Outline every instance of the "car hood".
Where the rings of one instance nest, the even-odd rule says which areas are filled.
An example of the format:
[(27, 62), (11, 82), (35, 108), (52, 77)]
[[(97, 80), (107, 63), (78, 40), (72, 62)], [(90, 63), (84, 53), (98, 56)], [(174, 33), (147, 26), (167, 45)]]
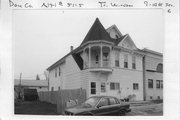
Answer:
[(93, 109), (93, 107), (86, 106), (82, 105), (77, 105), (79, 106), (74, 106), (76, 107), (66, 109), (66, 111), (70, 112), (74, 114), (76, 114), (88, 111)]

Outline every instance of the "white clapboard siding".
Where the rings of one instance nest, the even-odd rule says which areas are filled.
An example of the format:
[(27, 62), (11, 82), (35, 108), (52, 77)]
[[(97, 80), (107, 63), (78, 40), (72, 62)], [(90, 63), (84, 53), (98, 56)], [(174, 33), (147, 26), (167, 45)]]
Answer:
[[(135, 94), (136, 96), (136, 100), (143, 100), (143, 75), (142, 71), (137, 71), (125, 69), (118, 68), (114, 68), (113, 71), (112, 75), (111, 73), (108, 79), (108, 82), (119, 82), (120, 84), (120, 88), (122, 92), (121, 93), (121, 97), (127, 97), (128, 95)], [(133, 83), (138, 83), (139, 85), (139, 89), (137, 90), (133, 90)], [(114, 92), (109, 90), (108, 92), (110, 93), (107, 93), (113, 95), (114, 93)]]
[[(158, 95), (160, 98), (161, 99), (163, 99), (163, 88), (156, 88), (156, 80), (162, 80), (163, 82), (163, 73), (152, 72), (146, 71), (145, 74), (145, 90), (146, 100), (150, 100), (150, 97), (152, 97), (152, 99), (158, 99)], [(163, 63), (162, 56), (160, 56), (153, 54), (147, 54), (145, 58), (145, 70), (152, 70), (156, 71), (157, 65), (160, 63), (164, 64)], [(153, 81), (153, 88), (148, 88), (148, 79), (152, 79)]]
[(64, 72), (64, 76), (65, 78), (63, 82), (64, 82), (65, 89), (74, 89), (81, 88), (81, 77), (80, 77), (81, 75), (81, 71), (77, 64), (72, 56), (73, 55), (69, 55), (66, 59), (65, 67)]

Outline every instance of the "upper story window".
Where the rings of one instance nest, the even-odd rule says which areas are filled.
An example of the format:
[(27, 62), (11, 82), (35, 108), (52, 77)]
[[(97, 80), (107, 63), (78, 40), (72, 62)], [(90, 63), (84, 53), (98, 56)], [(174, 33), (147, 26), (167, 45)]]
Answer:
[(119, 67), (119, 51), (116, 51), (115, 54), (115, 66), (118, 67)]
[(126, 54), (124, 54), (124, 68), (128, 68), (128, 55)]
[(157, 66), (156, 71), (159, 73), (163, 73), (163, 64), (161, 63), (160, 62)]
[(136, 57), (134, 56), (132, 56), (132, 69), (136, 69)]
[(152, 79), (148, 79), (148, 88), (153, 88), (153, 80)]
[(59, 66), (59, 77), (61, 74), (61, 68)]
[(57, 67), (55, 70), (55, 77), (57, 77)]
[(163, 88), (163, 80), (161, 80), (160, 83), (160, 88)]
[(99, 56), (97, 55), (95, 56), (96, 64), (100, 63), (99, 62)]
[(103, 55), (103, 61), (108, 61), (108, 52), (104, 52)]
[(156, 80), (156, 88), (160, 88), (160, 80)]

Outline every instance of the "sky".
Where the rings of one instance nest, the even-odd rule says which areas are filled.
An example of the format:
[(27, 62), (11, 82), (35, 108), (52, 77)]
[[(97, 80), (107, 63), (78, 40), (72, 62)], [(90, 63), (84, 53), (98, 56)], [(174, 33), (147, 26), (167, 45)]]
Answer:
[(137, 47), (141, 49), (146, 48), (159, 52), (163, 53), (164, 45), (164, 23), (163, 14), (162, 10), (158, 9), (124, 9), (114, 10), (109, 10), (13, 10), (13, 25), (12, 29), (13, 39), (13, 57), (14, 77), (19, 78), (21, 72), (22, 74), (22, 79), (35, 79), (37, 74), (39, 74), (41, 79), (45, 79), (43, 74), (46, 69), (65, 55), (70, 51), (70, 46), (78, 47), (81, 43), (92, 25), (97, 17), (98, 17), (103, 26), (107, 28), (114, 24), (115, 24), (123, 35), (128, 33), (131, 37)]

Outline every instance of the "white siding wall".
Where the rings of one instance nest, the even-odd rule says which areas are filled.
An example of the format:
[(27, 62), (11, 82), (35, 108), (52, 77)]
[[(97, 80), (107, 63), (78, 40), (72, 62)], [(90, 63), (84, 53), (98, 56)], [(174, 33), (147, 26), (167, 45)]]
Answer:
[[(124, 54), (127, 54), (128, 56), (128, 68), (125, 69), (132, 69), (132, 54), (123, 52), (120, 52), (119, 59), (120, 64), (120, 68), (124, 68)], [(136, 69), (134, 70), (138, 70), (142, 71), (143, 67), (142, 69), (142, 56), (138, 55), (136, 55)], [(113, 65), (114, 67), (115, 65), (115, 59), (112, 59)], [(115, 52), (112, 52), (113, 54), (112, 58), (115, 58)]]
[(63, 89), (72, 89), (81, 88), (81, 75), (80, 71), (81, 73), (80, 69), (72, 56), (72, 55), (68, 56), (66, 59), (66, 63), (64, 71), (64, 78), (65, 78), (63, 82), (64, 82), (63, 85)]
[[(154, 97), (153, 98), (153, 99), (157, 99), (158, 96), (160, 96), (160, 99), (163, 99), (163, 90), (161, 87), (160, 89), (156, 88), (156, 80), (163, 80), (163, 73), (151, 72), (146, 71), (145, 74), (146, 78), (144, 79), (146, 79), (145, 83), (146, 89), (145, 87), (146, 91), (146, 99), (149, 100), (150, 100), (150, 96)], [(155, 55), (151, 54), (147, 54), (146, 58), (145, 59), (145, 69), (148, 70), (146, 69), (151, 70), (156, 70), (156, 68), (159, 63), (163, 63), (162, 58), (162, 57)], [(152, 88), (148, 88), (148, 79), (153, 79), (153, 90)]]
[[(62, 87), (62, 83), (61, 82), (63, 78), (62, 76), (63, 72), (62, 66), (64, 65), (60, 65), (61, 69), (61, 73), (62, 72), (60, 77), (59, 75), (59, 69), (58, 68), (59, 66), (52, 70), (50, 71), (49, 76), (49, 89), (51, 92), (52, 87), (54, 87), (54, 91), (58, 90), (58, 87)], [(57, 68), (57, 77), (55, 77), (55, 69)]]
[(50, 71), (50, 76), (49, 74), (50, 80), (50, 91), (52, 86), (53, 88), (54, 86), (54, 90), (58, 90), (58, 86), (59, 87), (62, 89), (72, 89), (81, 88), (81, 77), (80, 79), (81, 73), (79, 72), (81, 72), (77, 64), (72, 56), (73, 55), (70, 55), (66, 57), (65, 63), (64, 63), (60, 65), (61, 69), (61, 76), (59, 76), (59, 68), (58, 70), (59, 65), (57, 68), (57, 77), (55, 77), (55, 67), (54, 69)]
[[(114, 71), (113, 72), (109, 77), (108, 82), (120, 82), (120, 86), (121, 94), (117, 93), (119, 92), (117, 90), (116, 93), (114, 91), (110, 90), (110, 87), (108, 87), (108, 92), (109, 90), (108, 94), (111, 95), (115, 95), (115, 96), (119, 95), (119, 97), (124, 98), (124, 97), (128, 97), (128, 95), (132, 95), (135, 94), (136, 96), (136, 100), (143, 100), (143, 75), (142, 71), (138, 71), (116, 68), (112, 70)], [(138, 83), (139, 85), (139, 89), (137, 90), (133, 90), (133, 83)]]

